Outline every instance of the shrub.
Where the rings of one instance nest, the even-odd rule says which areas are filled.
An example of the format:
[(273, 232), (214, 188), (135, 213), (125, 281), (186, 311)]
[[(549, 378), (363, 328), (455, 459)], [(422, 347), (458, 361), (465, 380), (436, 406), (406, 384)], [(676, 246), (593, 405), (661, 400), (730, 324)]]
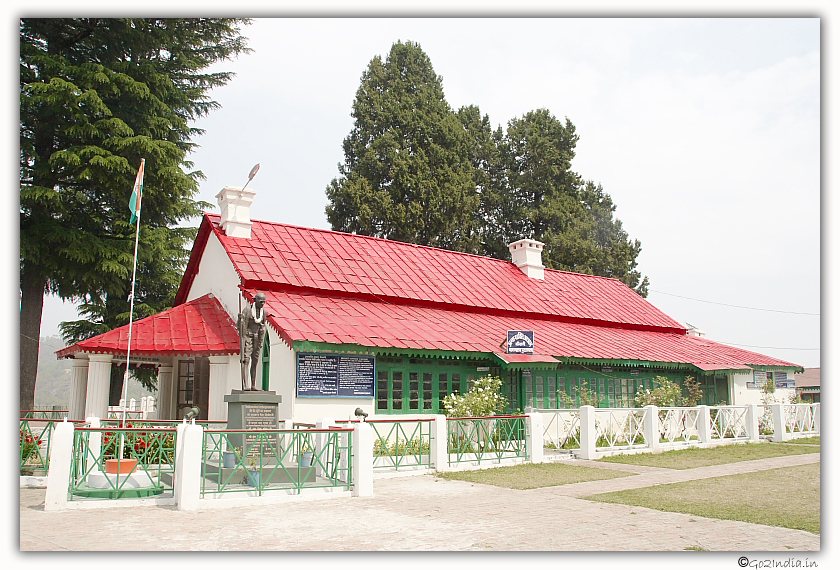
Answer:
[(499, 377), (487, 376), (476, 380), (469, 392), (463, 395), (451, 394), (443, 398), (443, 407), (448, 417), (481, 417), (490, 416), (504, 409), (506, 401), (501, 392), (502, 381)]

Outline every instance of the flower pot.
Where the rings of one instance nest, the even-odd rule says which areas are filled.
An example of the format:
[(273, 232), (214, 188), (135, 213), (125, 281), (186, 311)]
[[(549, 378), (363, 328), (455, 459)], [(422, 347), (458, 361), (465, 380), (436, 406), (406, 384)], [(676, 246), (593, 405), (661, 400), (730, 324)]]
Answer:
[(234, 468), (236, 465), (236, 461), (237, 457), (235, 452), (231, 451), (223, 451), (223, 468)]
[(109, 459), (105, 461), (105, 473), (112, 474), (128, 475), (137, 467), (137, 459)]
[(248, 485), (252, 487), (260, 487), (260, 479), (261, 471), (254, 471), (248, 470)]
[(310, 467), (312, 462), (313, 452), (309, 451), (302, 453), (300, 460), (300, 467)]

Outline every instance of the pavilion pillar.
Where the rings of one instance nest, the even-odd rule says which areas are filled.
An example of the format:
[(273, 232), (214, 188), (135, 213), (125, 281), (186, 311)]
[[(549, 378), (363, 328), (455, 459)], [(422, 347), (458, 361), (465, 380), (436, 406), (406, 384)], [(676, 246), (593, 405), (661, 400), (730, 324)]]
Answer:
[(87, 379), (87, 391), (85, 413), (85, 417), (95, 417), (107, 419), (108, 415), (108, 409), (112, 355), (104, 354), (91, 354), (89, 357), (89, 363)]
[(213, 421), (226, 421), (228, 409), (224, 398), (229, 392), (227, 383), (229, 356), (209, 356), (209, 379), (208, 402), (207, 419)]
[(158, 369), (158, 419), (163, 420), (168, 420), (175, 419), (172, 412), (173, 404), (173, 394), (174, 390), (173, 381), (173, 366), (160, 366)]
[(68, 415), (69, 420), (85, 420), (89, 360), (86, 356), (82, 356), (77, 354), (72, 363), (72, 370), (70, 396)]

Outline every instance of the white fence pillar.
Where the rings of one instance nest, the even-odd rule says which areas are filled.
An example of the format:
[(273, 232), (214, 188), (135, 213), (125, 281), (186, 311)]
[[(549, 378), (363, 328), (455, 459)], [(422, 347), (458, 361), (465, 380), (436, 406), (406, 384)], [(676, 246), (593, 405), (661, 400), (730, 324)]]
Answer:
[(67, 504), (67, 497), (69, 492), (71, 468), (73, 456), (74, 424), (66, 421), (57, 424), (51, 437), (51, 449), (44, 506), (44, 511), (52, 511), (65, 509)]
[(373, 496), (373, 456), (374, 434), (373, 430), (370, 425), (364, 422), (360, 422), (354, 425), (352, 446), (353, 458), (353, 475), (352, 496)]
[[(326, 449), (330, 434), (326, 433), (317, 433), (314, 437), (315, 448), (313, 451), (313, 461), (315, 464), (315, 473), (317, 477), (324, 477), (327, 473), (325, 467), (321, 464), (329, 461), (324, 450)], [(335, 422), (333, 418), (325, 417), (316, 422), (315, 429), (328, 429), (334, 426)], [(321, 462), (316, 462), (317, 457), (322, 457)]]
[(526, 414), (525, 438), (526, 450), (526, 458), (532, 463), (542, 463), (544, 460), (544, 426), (542, 414), (537, 411)]
[(183, 511), (198, 510), (201, 488), (201, 471), (202, 461), (203, 427), (192, 423), (180, 423), (176, 429), (176, 457), (173, 494), (177, 505), (177, 509)]
[(814, 407), (814, 428), (817, 435), (820, 435), (820, 403), (817, 403), (813, 405)]
[(645, 441), (653, 453), (659, 452), (660, 448), (660, 423), (658, 411), (658, 407), (654, 405), (649, 405), (645, 407), (644, 425), (643, 428)]
[(583, 459), (596, 459), (596, 444), (597, 438), (595, 418), (595, 409), (593, 406), (586, 405), (579, 407), (580, 415), (580, 457)]
[(430, 444), (431, 462), (436, 471), (443, 471), (449, 468), (448, 453), (448, 442), (447, 421), (446, 416), (437, 413), (431, 423), (430, 428)]
[(759, 430), (759, 421), (757, 407), (755, 404), (747, 404), (746, 419), (746, 428), (748, 440), (751, 442), (758, 442), (760, 433)]
[(706, 444), (711, 442), (712, 438), (711, 419), (708, 406), (704, 405), (698, 405), (697, 423), (698, 439), (700, 443)]
[(773, 426), (774, 432), (771, 438), (772, 442), (782, 442), (788, 439), (786, 432), (786, 428), (784, 414), (784, 406), (780, 403), (774, 403), (770, 405), (773, 422)]

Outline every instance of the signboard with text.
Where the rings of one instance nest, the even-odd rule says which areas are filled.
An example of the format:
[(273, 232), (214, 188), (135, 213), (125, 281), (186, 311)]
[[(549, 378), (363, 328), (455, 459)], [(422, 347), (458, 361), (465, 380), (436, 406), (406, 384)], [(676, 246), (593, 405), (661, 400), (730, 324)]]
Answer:
[(363, 398), (374, 398), (375, 356), (367, 356), (299, 353), (297, 360), (297, 397)]
[(534, 354), (534, 331), (523, 331), (509, 330), (507, 333), (507, 354)]

